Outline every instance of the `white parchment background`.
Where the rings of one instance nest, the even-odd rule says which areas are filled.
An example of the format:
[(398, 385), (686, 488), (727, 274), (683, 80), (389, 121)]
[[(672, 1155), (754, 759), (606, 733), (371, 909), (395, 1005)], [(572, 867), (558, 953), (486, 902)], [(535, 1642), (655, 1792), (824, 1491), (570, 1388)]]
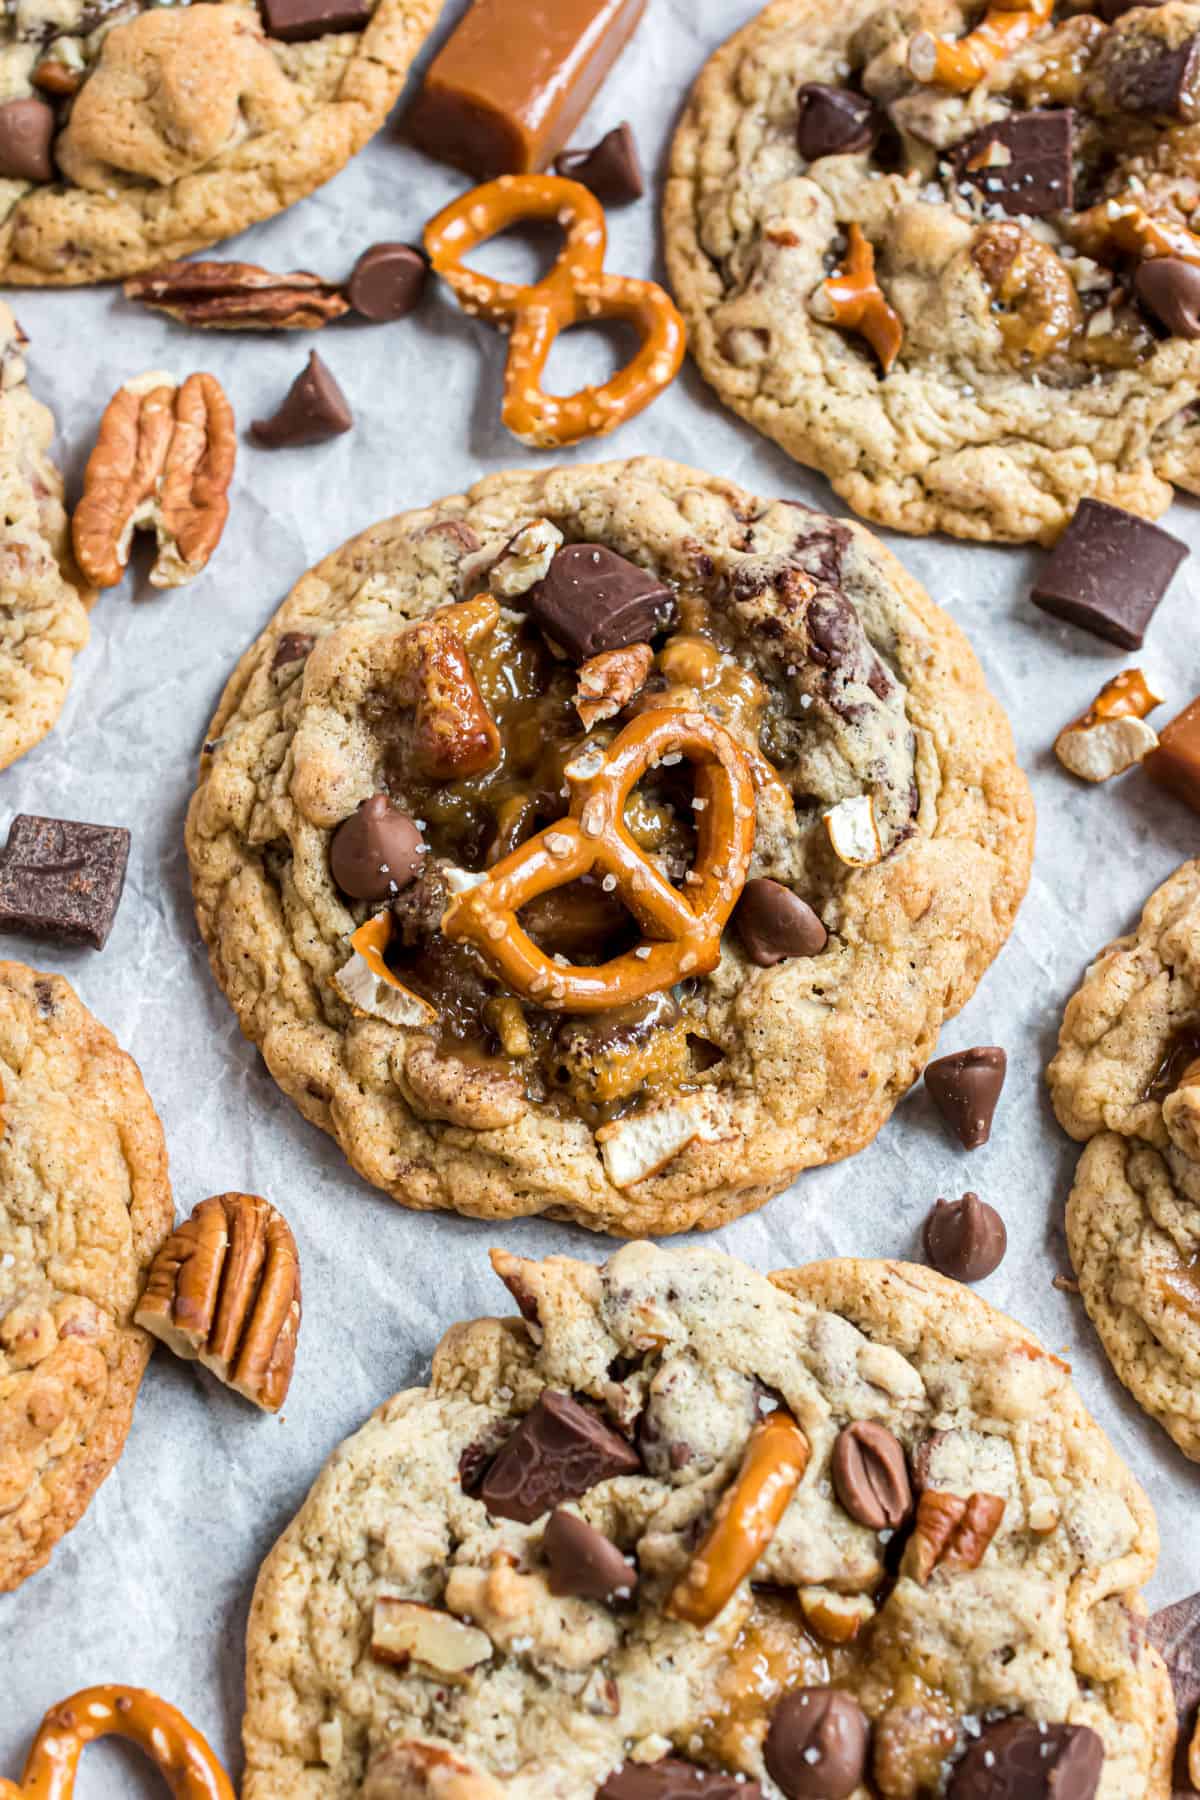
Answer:
[[(347, 537), (385, 515), (462, 489), (483, 473), (531, 459), (498, 425), (502, 341), (438, 295), (410, 321), (259, 338), (189, 332), (103, 291), (9, 295), (30, 338), (31, 382), (54, 409), (73, 498), (103, 403), (122, 380), (149, 368), (213, 370), (225, 385), (243, 430), (228, 530), (207, 574), (167, 596), (133, 580), (101, 597), (58, 730), (0, 780), (0, 830), (19, 810), (129, 825), (134, 835), (128, 887), (107, 950), (72, 952), (4, 938), (0, 951), (62, 971), (139, 1062), (166, 1129), (178, 1212), (223, 1189), (260, 1190), (287, 1212), (302, 1251), (305, 1319), (285, 1418), (265, 1419), (209, 1378), (159, 1351), (146, 1378), (125, 1456), (46, 1570), (0, 1601), (0, 1773), (14, 1777), (45, 1708), (83, 1685), (110, 1680), (150, 1686), (175, 1701), (207, 1732), (237, 1775), (244, 1624), (257, 1566), (334, 1446), (392, 1391), (424, 1379), (437, 1337), (454, 1319), (511, 1308), (485, 1257), (497, 1239), (526, 1254), (605, 1255), (606, 1241), (569, 1227), (527, 1222), (506, 1227), (407, 1213), (365, 1186), (279, 1094), (211, 980), (192, 915), (181, 829), (203, 731), (234, 661), (304, 569)], [(713, 1240), (763, 1270), (837, 1253), (918, 1255), (918, 1227), (934, 1198), (976, 1187), (1005, 1214), (1010, 1253), (982, 1291), (1071, 1355), (1083, 1394), (1154, 1499), (1165, 1547), (1151, 1597), (1158, 1605), (1200, 1587), (1199, 1474), (1127, 1399), (1097, 1349), (1080, 1303), (1050, 1284), (1068, 1266), (1060, 1221), (1076, 1150), (1055, 1127), (1041, 1079), (1064, 1003), (1097, 949), (1133, 922), (1146, 895), (1199, 845), (1200, 820), (1136, 773), (1104, 790), (1086, 790), (1061, 772), (1049, 749), (1055, 733), (1128, 658), (1034, 610), (1026, 597), (1034, 555), (895, 538), (900, 557), (967, 630), (1011, 719), (1040, 811), (1037, 867), (1012, 939), (966, 1012), (944, 1031), (943, 1050), (998, 1041), (1011, 1059), (992, 1143), (968, 1157), (953, 1144), (918, 1088), (870, 1148), (844, 1165), (809, 1173), (789, 1192)], [(463, 183), (384, 134), (322, 192), (216, 253), (341, 277), (361, 247), (381, 238), (412, 238)], [(685, 91), (709, 51), (753, 13), (753, 0), (650, 0), (649, 15), (597, 101), (580, 142), (628, 116), (656, 177)], [(646, 452), (691, 461), (750, 487), (829, 505), (829, 490), (716, 405), (690, 365), (663, 399), (583, 460)], [(342, 382), (356, 416), (354, 432), (318, 448), (263, 452), (243, 436), (249, 420), (272, 410), (314, 344)], [(1165, 680), (1169, 717), (1200, 688), (1200, 562), (1187, 563), (1152, 626), (1143, 664)], [(611, 216), (610, 267), (640, 275), (659, 265), (655, 199)], [(162, 1792), (133, 1756), (103, 1746), (91, 1752), (79, 1793), (93, 1800)], [(600, 375), (592, 344), (563, 345), (550, 372), (564, 392)], [(1167, 522), (1200, 550), (1200, 513), (1181, 499)]]

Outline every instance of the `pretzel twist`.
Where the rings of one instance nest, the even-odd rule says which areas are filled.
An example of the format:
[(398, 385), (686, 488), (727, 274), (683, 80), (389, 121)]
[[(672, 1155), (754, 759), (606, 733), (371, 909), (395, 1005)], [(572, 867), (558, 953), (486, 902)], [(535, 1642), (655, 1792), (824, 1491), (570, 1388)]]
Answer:
[[(709, 973), (719, 960), (721, 932), (744, 886), (754, 840), (756, 811), (754, 786), (747, 758), (731, 736), (707, 715), (663, 708), (635, 717), (605, 752), (587, 751), (564, 770), (570, 793), (569, 816), (544, 829), (495, 865), (482, 883), (454, 897), (442, 919), (444, 936), (472, 943), (512, 991), (551, 1011), (593, 1012), (621, 1005), (673, 985), (685, 976)], [(518, 923), (517, 911), (531, 899), (594, 872), (608, 879), (650, 940), (598, 967), (558, 964), (537, 947)], [(638, 847), (623, 819), (626, 803), (636, 783), (665, 757), (677, 754), (694, 764), (698, 852), (684, 892), (676, 889)]]
[[(644, 409), (677, 374), (687, 345), (682, 319), (666, 292), (655, 284), (604, 272), (607, 237), (604, 213), (599, 201), (579, 183), (548, 175), (507, 175), (470, 192), (444, 209), (427, 225), (423, 239), (434, 269), (448, 282), (464, 310), (510, 333), (501, 419), (520, 441), (537, 448), (551, 448), (606, 434)], [(627, 322), (642, 340), (634, 357), (606, 382), (564, 397), (547, 394), (541, 385), (547, 360), (558, 334), (574, 324), (606, 319)], [(541, 281), (525, 286), (504, 282), (464, 267), (462, 258), (509, 226), (528, 220), (554, 220), (564, 229), (564, 242), (554, 266)]]
[(83, 1690), (49, 1709), (28, 1755), (21, 1785), (0, 1778), (0, 1800), (71, 1800), (80, 1758), (87, 1744), (114, 1734), (136, 1744), (156, 1765), (176, 1800), (235, 1800), (232, 1784), (203, 1735), (173, 1706), (147, 1690), (106, 1684)]

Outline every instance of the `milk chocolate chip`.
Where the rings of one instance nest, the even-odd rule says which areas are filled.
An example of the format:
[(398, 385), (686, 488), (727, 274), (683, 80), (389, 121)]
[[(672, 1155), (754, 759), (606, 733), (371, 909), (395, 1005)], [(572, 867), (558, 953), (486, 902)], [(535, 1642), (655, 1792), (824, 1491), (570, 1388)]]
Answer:
[(56, 126), (56, 117), (52, 107), (40, 98), (28, 97), (9, 101), (0, 106), (0, 177), (33, 182), (50, 182), (56, 177), (50, 152)]
[(818, 83), (808, 83), (798, 89), (797, 141), (800, 154), (810, 163), (830, 155), (855, 153), (873, 148), (881, 128), (881, 119), (872, 103), (864, 97), (851, 91)]
[(553, 1513), (543, 1535), (542, 1548), (550, 1569), (549, 1591), (556, 1596), (571, 1596), (602, 1601), (627, 1597), (637, 1585), (636, 1568), (612, 1541), (577, 1515), (560, 1508)]
[(382, 242), (368, 248), (360, 255), (347, 282), (346, 295), (355, 313), (374, 322), (391, 322), (405, 317), (417, 307), (424, 293), (429, 273), (429, 264), (423, 253), (414, 246), (403, 242)]
[(869, 1728), (866, 1716), (850, 1694), (830, 1687), (803, 1687), (787, 1693), (774, 1708), (763, 1752), (768, 1772), (790, 1800), (844, 1800), (862, 1783), (867, 1761)]
[(979, 1046), (937, 1059), (925, 1067), (924, 1078), (930, 1096), (942, 1117), (966, 1149), (975, 1149), (988, 1141), (995, 1109), (1005, 1079), (1007, 1062), (1005, 1050), (997, 1046)]
[(556, 553), (547, 574), (528, 591), (528, 611), (542, 632), (577, 662), (634, 643), (649, 642), (673, 622), (677, 603), (671, 589), (638, 566), (600, 544), (582, 543), (565, 546)]
[(313, 350), (306, 367), (296, 379), (278, 410), (271, 418), (251, 422), (251, 435), (263, 447), (291, 447), (318, 443), (350, 430), (353, 423), (351, 411), (338, 383), (322, 359)]
[(300, 42), (312, 40), (327, 33), (364, 29), (372, 16), (367, 0), (260, 0), (265, 29), (268, 35), (284, 42)]
[(631, 128), (626, 122), (608, 132), (595, 146), (588, 149), (569, 149), (556, 158), (554, 168), (559, 176), (578, 181), (607, 206), (625, 205), (641, 197), (645, 187), (640, 159)]
[(1161, 257), (1148, 260), (1136, 268), (1134, 287), (1138, 300), (1172, 335), (1187, 339), (1200, 338), (1200, 268), (1179, 258)]
[(330, 848), (331, 869), (337, 886), (351, 898), (373, 902), (385, 900), (413, 882), (420, 872), (426, 849), (419, 828), (409, 816), (395, 808), (385, 792), (368, 797), (336, 830)]
[(1007, 1245), (1006, 1228), (998, 1212), (971, 1191), (952, 1203), (939, 1198), (924, 1225), (923, 1241), (927, 1259), (941, 1273), (961, 1282), (976, 1282), (991, 1274), (1003, 1259)]
[(278, 641), (271, 665), (272, 673), (297, 661), (306, 660), (316, 641), (315, 635), (306, 633), (284, 633)]
[(988, 1726), (969, 1747), (950, 1784), (948, 1800), (1093, 1800), (1100, 1780), (1104, 1759), (1103, 1743), (1098, 1734), (1086, 1726), (1036, 1722), (1020, 1716)]
[(789, 958), (815, 956), (825, 948), (829, 937), (819, 917), (806, 901), (779, 882), (766, 878), (756, 878), (747, 882), (735, 911), (734, 922), (747, 956), (759, 967), (771, 967)]
[(574, 1499), (610, 1477), (636, 1472), (642, 1466), (634, 1450), (606, 1423), (567, 1394), (546, 1390), (497, 1455), (481, 1486), (481, 1495), (490, 1514), (527, 1524), (566, 1500)]
[(851, 1518), (875, 1531), (896, 1530), (912, 1512), (913, 1499), (903, 1447), (893, 1433), (874, 1420), (853, 1423), (841, 1431), (835, 1443), (831, 1465), (833, 1484), (840, 1503)]

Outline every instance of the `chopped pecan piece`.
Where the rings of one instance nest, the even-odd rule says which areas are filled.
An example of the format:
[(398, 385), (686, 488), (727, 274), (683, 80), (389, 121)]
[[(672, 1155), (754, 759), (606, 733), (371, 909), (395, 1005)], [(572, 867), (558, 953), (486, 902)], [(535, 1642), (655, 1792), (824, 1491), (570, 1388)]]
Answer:
[(489, 769), (500, 759), (500, 735), (478, 689), (467, 653), (459, 636), (446, 622), (432, 618), (416, 623), (406, 634), (397, 698), (415, 709), (412, 761), (416, 772), (437, 780), (460, 779)]
[(219, 329), (310, 330), (343, 316), (350, 308), (339, 287), (303, 270), (277, 275), (252, 264), (235, 261), (204, 260), (170, 262), (125, 281), (125, 297), (163, 312), (189, 326)]
[(902, 1571), (922, 1586), (926, 1585), (935, 1569), (946, 1571), (970, 1571), (979, 1566), (1003, 1518), (1006, 1503), (998, 1496), (977, 1492), (966, 1499), (951, 1493), (928, 1489), (920, 1496), (914, 1530), (904, 1552)]
[(449, 1680), (457, 1679), (492, 1655), (492, 1643), (486, 1633), (442, 1610), (422, 1603), (383, 1595), (375, 1599), (372, 1612), (371, 1651), (376, 1660), (403, 1667), (412, 1661)]
[(641, 643), (601, 653), (588, 659), (580, 668), (574, 704), (585, 729), (589, 730), (596, 722), (614, 717), (642, 689), (652, 666), (654, 653), (650, 645)]
[(70, 66), (55, 56), (45, 56), (35, 67), (30, 77), (31, 83), (41, 91), (59, 98), (65, 98), (74, 95), (84, 83), (85, 69)]

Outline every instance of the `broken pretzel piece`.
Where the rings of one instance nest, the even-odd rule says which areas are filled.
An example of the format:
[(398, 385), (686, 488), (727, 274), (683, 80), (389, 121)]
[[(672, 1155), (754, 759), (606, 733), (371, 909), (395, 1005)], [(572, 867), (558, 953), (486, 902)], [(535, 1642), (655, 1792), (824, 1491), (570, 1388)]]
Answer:
[(946, 40), (926, 31), (919, 31), (910, 42), (907, 61), (909, 72), (921, 83), (928, 83), (962, 94), (977, 86), (993, 68), (1051, 20), (1055, 0), (1000, 0), (989, 8), (979, 26), (959, 40)]
[(172, 261), (125, 281), (125, 297), (163, 312), (188, 326), (230, 330), (313, 330), (346, 314), (350, 308), (339, 287), (303, 270), (277, 275), (252, 264), (235, 261)]
[(134, 1320), (185, 1360), (198, 1360), (227, 1384), (267, 1412), (281, 1408), (291, 1380), (301, 1315), (299, 1256), (292, 1233), (284, 1217), (262, 1197), (240, 1193), (227, 1193), (203, 1200), (167, 1240), (154, 1259)]
[(397, 699), (415, 710), (412, 764), (417, 773), (439, 780), (458, 780), (493, 768), (501, 756), (501, 736), (480, 694), (464, 644), (444, 616), (417, 622), (405, 635), (400, 661)]
[(133, 533), (139, 527), (155, 531), (159, 552), (148, 579), (157, 587), (180, 586), (202, 571), (219, 542), (229, 512), (227, 495), (236, 457), (234, 414), (218, 381), (207, 373), (193, 373), (179, 386), (168, 376), (153, 372), (122, 385), (107, 406), (85, 471), (84, 492), (72, 520), (72, 539), (77, 560), (90, 586), (105, 588), (118, 584), (128, 561)]
[(1107, 682), (1086, 712), (1062, 730), (1054, 743), (1055, 754), (1064, 767), (1077, 776), (1092, 783), (1100, 783), (1132, 767), (1158, 746), (1157, 733), (1145, 721), (1145, 717), (1162, 699), (1150, 689), (1141, 670), (1136, 668), (1122, 672)]
[(818, 286), (810, 301), (810, 311), (819, 321), (861, 335), (873, 349), (886, 376), (894, 365), (903, 341), (904, 329), (899, 316), (886, 300), (876, 276), (874, 249), (856, 222), (847, 227), (848, 246), (842, 269)]
[(870, 795), (864, 795), (841, 801), (822, 815), (832, 848), (840, 861), (850, 867), (867, 867), (878, 863), (882, 857), (882, 847), (876, 819), (874, 801)]
[(392, 915), (389, 909), (368, 920), (353, 933), (350, 939), (351, 957), (333, 976), (333, 985), (341, 997), (357, 1014), (381, 1018), (388, 1023), (418, 1030), (428, 1030), (437, 1024), (438, 1016), (433, 1006), (402, 983), (387, 965), (384, 954), (392, 935)]
[(596, 723), (616, 716), (643, 687), (653, 663), (654, 653), (650, 645), (639, 643), (601, 653), (589, 659), (580, 666), (574, 704), (586, 731)]
[(966, 1499), (952, 1493), (928, 1489), (920, 1496), (913, 1533), (903, 1553), (902, 1572), (924, 1587), (935, 1571), (971, 1571), (978, 1568), (1003, 1518), (1006, 1503), (1000, 1497), (977, 1491)]

